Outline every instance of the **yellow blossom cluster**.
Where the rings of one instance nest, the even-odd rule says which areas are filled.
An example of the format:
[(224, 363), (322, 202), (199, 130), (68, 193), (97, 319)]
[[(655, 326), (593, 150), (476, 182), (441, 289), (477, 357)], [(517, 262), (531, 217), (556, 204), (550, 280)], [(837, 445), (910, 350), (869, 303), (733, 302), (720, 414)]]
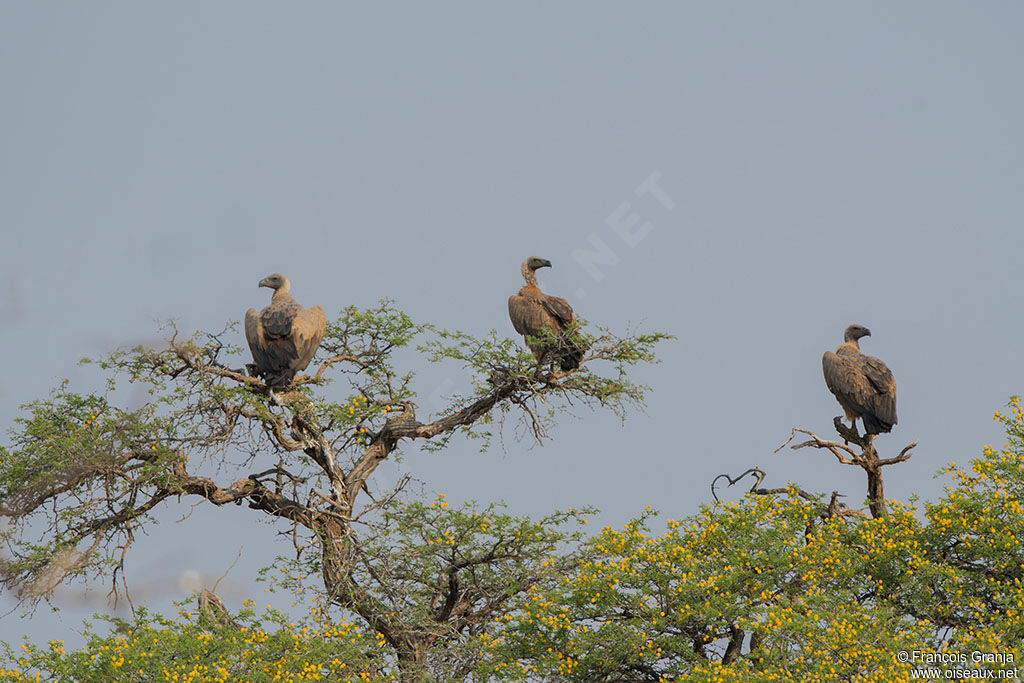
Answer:
[[(618, 671), (661, 671), (665, 680), (702, 681), (795, 680), (877, 682), (908, 679), (911, 667), (894, 656), (899, 650), (941, 653), (1000, 652), (1024, 661), (1024, 459), (1024, 411), (1013, 398), (1008, 415), (996, 414), (1006, 425), (1009, 439), (1000, 452), (990, 447), (965, 471), (952, 464), (945, 471), (953, 479), (943, 499), (922, 509), (889, 500), (890, 516), (876, 519), (824, 517), (822, 504), (801, 500), (794, 486), (784, 496), (749, 496), (740, 501), (708, 507), (686, 521), (668, 520), (666, 533), (651, 538), (642, 518), (617, 529), (606, 527), (591, 541), (591, 554), (554, 589), (533, 588), (519, 613), (505, 616), (505, 631), (487, 641), (496, 676), (601, 678), (615, 661)], [(738, 639), (739, 651), (724, 658), (731, 639)]]
[(181, 612), (190, 622), (175, 627), (168, 622), (136, 629), (125, 635), (118, 634), (103, 640), (94, 640), (79, 652), (67, 653), (61, 641), (52, 641), (47, 652), (24, 645), (25, 655), (17, 663), (18, 667), (0, 669), (0, 682), (40, 680), (42, 669), (51, 678), (66, 680), (145, 680), (184, 683), (227, 683), (238, 680), (295, 682), (306, 681), (391, 681), (396, 676), (372, 666), (372, 649), (382, 650), (388, 647), (380, 633), (371, 633), (349, 621), (298, 625), (294, 623), (275, 631), (236, 625), (210, 629), (191, 613)]

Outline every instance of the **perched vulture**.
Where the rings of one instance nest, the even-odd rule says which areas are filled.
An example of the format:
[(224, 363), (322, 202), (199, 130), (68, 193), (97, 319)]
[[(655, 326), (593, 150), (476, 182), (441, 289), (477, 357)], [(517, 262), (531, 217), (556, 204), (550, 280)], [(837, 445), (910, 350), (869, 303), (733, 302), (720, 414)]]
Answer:
[(274, 289), (270, 305), (258, 313), (252, 307), (247, 311), (245, 319), (245, 333), (255, 364), (256, 375), (262, 376), (270, 387), (289, 385), (296, 374), (308, 366), (323, 338), (326, 330), (326, 316), (321, 306), (303, 309), (290, 294), (290, 280), (281, 274), (273, 274), (260, 281), (259, 286)]
[[(566, 335), (575, 324), (575, 317), (572, 309), (566, 300), (543, 293), (538, 286), (535, 271), (539, 268), (552, 266), (550, 261), (536, 257), (529, 257), (522, 263), (521, 272), (526, 283), (517, 294), (510, 297), (508, 301), (509, 316), (516, 331), (526, 337), (526, 342), (539, 362), (543, 362), (545, 358), (558, 362), (561, 369), (566, 371), (578, 368), (586, 350)], [(546, 333), (558, 339), (555, 345), (541, 343), (537, 340), (531, 341), (529, 337), (543, 337)]]
[(867, 328), (854, 324), (846, 329), (843, 343), (835, 353), (825, 352), (822, 361), (824, 378), (829, 389), (837, 399), (854, 429), (856, 418), (862, 418), (865, 433), (871, 435), (890, 431), (897, 422), (896, 405), (896, 386), (893, 374), (880, 359), (861, 354), (858, 339), (871, 334)]

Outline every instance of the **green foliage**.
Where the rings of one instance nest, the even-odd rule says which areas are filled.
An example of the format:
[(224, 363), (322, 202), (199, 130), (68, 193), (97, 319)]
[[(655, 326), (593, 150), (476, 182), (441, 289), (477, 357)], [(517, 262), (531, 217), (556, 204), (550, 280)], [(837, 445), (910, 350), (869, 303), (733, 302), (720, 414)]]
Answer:
[[(13, 434), (13, 450), (4, 449), (0, 473), (0, 497), (12, 512), (32, 505), (35, 497), (43, 496), (56, 482), (53, 478), (55, 471), (63, 475), (62, 484), (69, 485), (85, 474), (106, 470), (118, 463), (124, 452), (160, 451), (159, 445), (166, 434), (166, 425), (155, 417), (150, 407), (131, 412), (109, 405), (104, 397), (78, 394), (68, 391), (65, 384), (48, 399), (34, 402), (22, 407), (29, 413), (29, 417), (15, 420), (22, 428)], [(151, 473), (154, 468), (144, 466), (145, 473)]]
[[(503, 512), (503, 505), (491, 504), (481, 508), (472, 503), (452, 508), (443, 493), (429, 503), (396, 499), (387, 502), (362, 535), (347, 538), (352, 584), (360, 587), (359, 605), (380, 616), (390, 640), (391, 633), (416, 633), (430, 644), (430, 652), (422, 666), (442, 678), (455, 676), (452, 666), (464, 677), (478, 661), (482, 635), (501, 628), (498, 616), (512, 612), (533, 586), (553, 584), (578, 561), (573, 549), (583, 538), (582, 529), (591, 508), (553, 513), (536, 521)], [(270, 583), (304, 597), (310, 580), (315, 581), (323, 570), (320, 555), (301, 554), (297, 559), (279, 558), (274, 571), (263, 572)]]
[[(582, 332), (583, 321), (578, 321), (576, 326), (560, 339), (550, 335), (530, 338), (530, 343), (556, 347), (568, 342), (587, 349), (583, 364), (577, 371), (563, 372), (549, 369), (538, 363), (530, 351), (519, 348), (514, 340), (499, 337), (493, 329), (487, 337), (477, 338), (463, 333), (444, 330), (436, 331), (434, 337), (420, 346), (430, 362), (456, 361), (472, 372), (474, 393), (453, 398), (451, 410), (461, 409), (500, 386), (511, 384), (519, 390), (517, 395), (497, 408), (503, 416), (513, 410), (520, 412), (525, 432), (537, 439), (545, 437), (559, 415), (579, 405), (604, 407), (624, 420), (629, 409), (642, 408), (644, 397), (649, 387), (630, 381), (627, 370), (636, 364), (657, 362), (653, 351), (656, 344), (674, 338), (670, 335), (658, 333), (621, 338), (602, 328), (596, 337)], [(480, 428), (493, 422), (490, 416), (461, 428), (465, 434), (487, 439), (493, 434)]]
[[(99, 538), (91, 546), (78, 550), (79, 540), (99, 530), (119, 525), (122, 542), (149, 512), (148, 507), (135, 505), (144, 488), (161, 488), (167, 486), (166, 465), (175, 458), (163, 444), (171, 427), (157, 415), (153, 405), (129, 412), (110, 405), (104, 397), (71, 393), (64, 384), (48, 398), (24, 406), (29, 416), (16, 420), (21, 428), (13, 433), (12, 448), (0, 451), (0, 513), (16, 522), (0, 534), (11, 554), (4, 563), (3, 582), (30, 595), (46, 593), (62, 577), (84, 572), (97, 549), (111, 563), (117, 551), (109, 538)], [(67, 503), (55, 512), (46, 505), (58, 498)], [(97, 487), (102, 488), (104, 497), (93, 495)], [(127, 467), (131, 472), (131, 478), (121, 476)], [(36, 521), (48, 518), (47, 526)]]
[[(231, 469), (230, 455), (242, 454), (246, 463), (260, 460), (265, 464), (248, 477), (257, 484), (249, 504), (295, 521), (298, 501), (310, 499), (310, 488), (341, 490), (346, 458), (367, 477), (381, 457), (397, 449), (399, 439), (391, 433), (416, 434), (414, 372), (398, 369), (395, 353), (417, 344), (428, 362), (454, 361), (470, 365), (478, 374), (473, 390), (453, 402), (450, 420), (436, 425), (420, 442), (438, 449), (458, 432), (488, 441), (493, 424), (515, 410), (539, 439), (555, 416), (557, 400), (596, 401), (622, 413), (623, 402), (639, 403), (644, 391), (623, 377), (608, 381), (585, 370), (567, 375), (546, 373), (510, 339), (499, 339), (494, 332), (480, 340), (458, 332), (436, 332), (385, 302), (361, 311), (349, 306), (328, 327), (315, 364), (286, 391), (271, 392), (242, 368), (248, 353), (223, 339), (238, 332), (234, 324), (217, 334), (198, 334), (183, 339), (171, 324), (169, 345), (160, 349), (141, 347), (117, 350), (93, 362), (108, 375), (105, 393), (77, 394), (62, 386), (47, 399), (23, 405), (26, 416), (18, 420), (11, 445), (0, 451), (0, 511), (15, 522), (3, 535), (10, 557), (3, 565), (2, 582), (30, 601), (43, 597), (61, 580), (88, 571), (116, 571), (139, 526), (153, 521), (152, 510), (167, 498), (183, 494), (204, 495), (217, 504), (236, 499), (231, 491), (217, 493), (215, 482), (196, 478), (184, 468)], [(666, 335), (651, 335), (629, 341), (592, 338), (594, 360), (623, 364), (652, 360), (651, 346)], [(111, 400), (125, 384), (143, 387), (149, 400), (135, 411), (118, 408)], [(263, 493), (268, 485), (281, 497), (270, 504)], [(332, 377), (348, 381), (340, 391), (329, 386)]]

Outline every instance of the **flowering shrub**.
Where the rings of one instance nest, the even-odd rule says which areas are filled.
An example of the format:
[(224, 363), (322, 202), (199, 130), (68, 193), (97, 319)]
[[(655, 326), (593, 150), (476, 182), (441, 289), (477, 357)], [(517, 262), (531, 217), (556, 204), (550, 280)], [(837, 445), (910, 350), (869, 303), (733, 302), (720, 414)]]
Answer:
[(174, 622), (140, 610), (132, 623), (109, 619), (112, 629), (108, 635), (90, 634), (87, 645), (79, 651), (67, 652), (60, 640), (51, 641), (47, 646), (23, 645), (19, 654), (8, 650), (10, 662), (0, 669), (0, 681), (173, 681), (177, 682), (284, 681), (373, 681), (394, 680), (394, 676), (385, 674), (381, 667), (385, 643), (362, 626), (345, 620), (328, 621), (323, 611), (314, 609), (307, 621), (294, 622), (268, 606), (260, 615), (249, 604), (226, 623), (216, 623), (206, 613), (182, 610)]
[[(650, 534), (651, 511), (619, 529), (605, 528), (584, 546), (585, 561), (556, 587), (532, 589), (522, 611), (505, 617), (506, 629), (490, 649), (490, 675), (511, 680), (868, 681), (908, 680), (926, 653), (948, 660), (944, 666), (973, 666), (972, 657), (997, 669), (1024, 662), (1024, 507), (1024, 411), (1013, 397), (1009, 415), (995, 414), (1007, 429), (1008, 442), (999, 450), (987, 446), (966, 471), (953, 464), (940, 472), (951, 479), (943, 498), (922, 508), (894, 503), (888, 518), (821, 517), (822, 506), (799, 498), (795, 488), (780, 496), (749, 495), (739, 502), (707, 507), (685, 521), (669, 520), (660, 536)], [(922, 654), (902, 662), (898, 652)]]

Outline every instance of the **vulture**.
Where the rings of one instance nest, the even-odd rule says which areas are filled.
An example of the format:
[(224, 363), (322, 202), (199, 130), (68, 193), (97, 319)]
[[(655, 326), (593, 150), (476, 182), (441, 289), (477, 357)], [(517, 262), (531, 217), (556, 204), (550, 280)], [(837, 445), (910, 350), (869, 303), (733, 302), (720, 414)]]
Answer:
[(822, 360), (824, 378), (829, 389), (837, 399), (851, 423), (851, 428), (855, 428), (855, 420), (861, 417), (866, 434), (873, 435), (884, 432), (888, 433), (897, 422), (896, 405), (896, 385), (892, 372), (881, 360), (861, 353), (858, 341), (861, 337), (870, 336), (870, 330), (860, 325), (854, 324), (845, 329), (844, 342), (834, 353), (826, 351)]
[[(510, 297), (508, 301), (509, 316), (516, 331), (525, 336), (527, 344), (540, 363), (546, 359), (557, 361), (563, 372), (579, 368), (585, 350), (566, 333), (572, 333), (575, 321), (573, 310), (566, 300), (543, 293), (538, 286), (535, 272), (538, 268), (551, 266), (551, 261), (537, 257), (529, 257), (522, 263), (521, 272), (526, 283), (517, 294)], [(558, 339), (556, 344), (546, 343), (536, 338), (549, 335)]]
[(290, 281), (283, 275), (275, 273), (261, 280), (259, 286), (274, 289), (270, 305), (258, 313), (251, 307), (245, 315), (245, 335), (255, 363), (255, 374), (263, 378), (270, 387), (287, 386), (297, 374), (308, 366), (323, 338), (326, 330), (326, 317), (323, 309), (320, 305), (305, 309), (290, 295)]

